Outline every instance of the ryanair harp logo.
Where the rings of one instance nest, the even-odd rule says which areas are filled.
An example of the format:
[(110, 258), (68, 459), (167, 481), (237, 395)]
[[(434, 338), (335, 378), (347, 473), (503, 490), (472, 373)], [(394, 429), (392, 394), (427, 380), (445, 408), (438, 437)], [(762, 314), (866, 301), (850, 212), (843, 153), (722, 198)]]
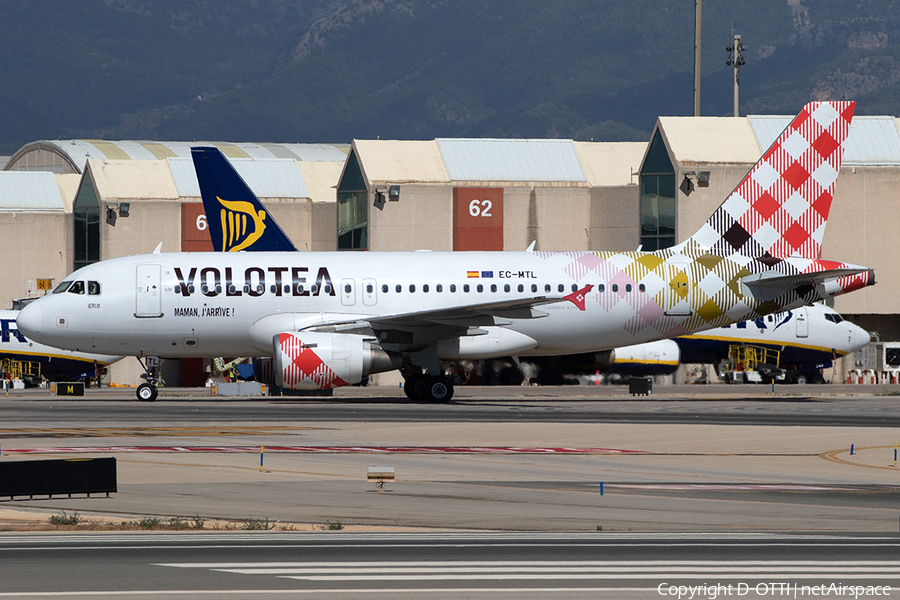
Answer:
[(266, 226), (264, 222), (267, 213), (263, 210), (256, 211), (254, 206), (251, 202), (243, 201), (227, 201), (217, 196), (216, 198), (223, 207), (220, 212), (220, 219), (222, 230), (222, 250), (228, 252), (235, 252), (243, 250), (253, 245), (264, 233)]

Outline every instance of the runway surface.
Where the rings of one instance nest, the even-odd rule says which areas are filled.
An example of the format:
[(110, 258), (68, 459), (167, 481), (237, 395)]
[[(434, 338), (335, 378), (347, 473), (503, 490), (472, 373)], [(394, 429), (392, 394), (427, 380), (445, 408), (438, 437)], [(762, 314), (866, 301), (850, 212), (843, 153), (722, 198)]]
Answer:
[[(714, 390), (687, 398), (684, 391), (643, 400), (619, 396), (584, 396), (584, 390), (520, 390), (510, 388), (460, 397), (447, 406), (402, 402), (393, 390), (367, 390), (354, 397), (221, 402), (189, 393), (142, 405), (125, 393), (106, 391), (73, 401), (32, 393), (0, 398), (0, 461), (115, 456), (119, 491), (109, 496), (0, 499), (0, 548), (0, 582), (11, 576), (21, 587), (0, 589), (2, 597), (74, 597), (103, 592), (115, 597), (264, 597), (289, 593), (351, 598), (362, 590), (414, 597), (657, 598), (682, 585), (792, 583), (810, 587), (822, 584), (897, 585), (900, 473), (895, 465), (894, 444), (900, 440), (895, 397), (843, 390), (771, 397), (754, 390), (745, 396)], [(206, 521), (207, 531), (176, 533), (20, 533), (16, 524), (43, 523), (62, 511), (79, 513), (89, 528), (141, 519)], [(369, 466), (394, 466), (398, 477), (380, 493), (366, 475)], [(268, 523), (272, 531), (235, 533), (251, 523)]]
[(349, 598), (365, 595), (419, 598), (547, 598), (772, 597), (878, 597), (890, 596), (900, 585), (900, 542), (895, 535), (836, 535), (570, 534), (308, 534), (259, 532), (180, 535), (162, 534), (87, 536), (16, 535), (0, 537), (0, 598), (76, 598), (80, 597), (155, 598), (191, 597), (232, 598), (307, 597)]

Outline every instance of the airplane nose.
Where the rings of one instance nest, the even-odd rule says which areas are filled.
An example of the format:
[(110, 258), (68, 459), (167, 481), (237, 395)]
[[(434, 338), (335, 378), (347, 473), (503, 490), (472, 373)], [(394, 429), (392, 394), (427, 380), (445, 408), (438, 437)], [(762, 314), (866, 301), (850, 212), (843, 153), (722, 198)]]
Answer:
[(852, 351), (855, 351), (869, 344), (871, 338), (869, 333), (860, 327), (851, 324), (850, 336)]
[(31, 303), (23, 308), (16, 317), (16, 323), (17, 329), (29, 339), (35, 342), (41, 343), (42, 329), (42, 308), (36, 303)]

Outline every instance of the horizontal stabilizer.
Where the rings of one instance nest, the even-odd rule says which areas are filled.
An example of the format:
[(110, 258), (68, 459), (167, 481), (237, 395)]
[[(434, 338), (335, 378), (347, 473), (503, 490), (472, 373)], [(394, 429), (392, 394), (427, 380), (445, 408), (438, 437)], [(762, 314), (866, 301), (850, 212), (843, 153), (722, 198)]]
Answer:
[(864, 273), (868, 273), (868, 285), (874, 285), (874, 270), (862, 268), (844, 268), (804, 273), (786, 275), (773, 271), (768, 271), (758, 274), (748, 276), (742, 279), (742, 283), (752, 288), (771, 289), (779, 288), (790, 289), (803, 285), (817, 285), (845, 277), (851, 277)]

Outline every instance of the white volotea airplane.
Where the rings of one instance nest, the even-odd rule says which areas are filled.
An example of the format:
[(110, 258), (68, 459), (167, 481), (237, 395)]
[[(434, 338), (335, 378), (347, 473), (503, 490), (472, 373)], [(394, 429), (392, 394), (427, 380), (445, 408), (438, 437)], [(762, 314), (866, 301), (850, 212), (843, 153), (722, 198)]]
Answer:
[[(808, 104), (701, 229), (679, 246), (653, 252), (349, 252), (158, 253), (107, 260), (77, 270), (50, 294), (24, 308), (17, 325), (29, 338), (58, 347), (103, 353), (166, 357), (205, 356), (273, 356), (277, 385), (291, 389), (321, 389), (358, 383), (364, 375), (400, 368), (409, 397), (446, 402), (453, 393), (451, 381), (441, 374), (439, 360), (581, 353), (674, 337), (787, 310), (874, 284), (874, 272), (864, 267), (819, 259), (819, 250), (855, 102), (817, 102)], [(230, 195), (247, 189), (211, 173), (195, 153), (199, 181), (215, 186), (224, 210), (247, 214), (231, 216), (227, 240), (264, 236), (267, 216)], [(90, 299), (67, 292), (77, 281), (96, 282), (103, 293)], [(138, 387), (138, 398), (152, 401), (157, 389), (150, 383)]]

